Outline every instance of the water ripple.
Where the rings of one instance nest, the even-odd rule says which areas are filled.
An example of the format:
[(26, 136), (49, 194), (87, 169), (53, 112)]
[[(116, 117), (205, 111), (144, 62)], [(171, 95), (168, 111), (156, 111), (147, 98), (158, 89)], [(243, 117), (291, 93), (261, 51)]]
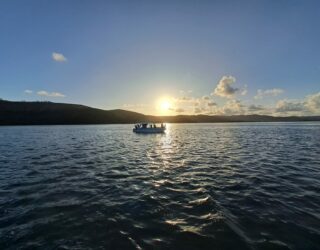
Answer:
[(239, 124), (193, 124), (169, 125), (165, 135), (135, 135), (128, 125), (0, 127), (0, 249), (234, 249), (320, 249), (320, 123), (315, 123), (243, 123)]

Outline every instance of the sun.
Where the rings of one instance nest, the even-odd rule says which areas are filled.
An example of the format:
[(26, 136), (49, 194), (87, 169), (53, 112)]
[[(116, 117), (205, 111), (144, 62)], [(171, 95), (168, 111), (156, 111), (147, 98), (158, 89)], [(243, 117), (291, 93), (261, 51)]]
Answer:
[(166, 115), (170, 114), (172, 110), (174, 107), (174, 105), (171, 98), (169, 97), (164, 97), (159, 99), (158, 98), (157, 104), (157, 108), (159, 116), (160, 115)]
[(170, 109), (171, 105), (171, 103), (167, 100), (162, 100), (160, 104), (160, 107), (162, 111), (166, 111)]

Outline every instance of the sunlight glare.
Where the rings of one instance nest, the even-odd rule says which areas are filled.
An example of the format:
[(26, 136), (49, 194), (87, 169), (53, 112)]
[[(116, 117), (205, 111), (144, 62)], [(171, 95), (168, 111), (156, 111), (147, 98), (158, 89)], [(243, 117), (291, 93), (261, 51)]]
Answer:
[(171, 105), (171, 103), (167, 100), (163, 100), (160, 105), (162, 111), (166, 111), (170, 109)]

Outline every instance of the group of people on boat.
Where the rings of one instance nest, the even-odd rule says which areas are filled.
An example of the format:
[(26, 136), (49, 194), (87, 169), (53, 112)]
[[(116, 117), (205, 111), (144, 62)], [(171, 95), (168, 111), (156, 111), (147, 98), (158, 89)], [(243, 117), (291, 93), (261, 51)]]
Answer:
[[(148, 128), (148, 124), (146, 123), (140, 123), (142, 124), (137, 124), (135, 125), (135, 129), (140, 129), (155, 128), (159, 128), (155, 125), (157, 124), (150, 124)], [(163, 123), (161, 123), (160, 128), (163, 128), (161, 129), (165, 128), (165, 125)]]
[(153, 133), (151, 134), (158, 133), (164, 133), (166, 129), (166, 128), (165, 124), (161, 123), (160, 127), (158, 124), (158, 126), (154, 123), (149, 124), (147, 123), (141, 123), (139, 124), (135, 124), (135, 127), (133, 128), (133, 132), (138, 133)]

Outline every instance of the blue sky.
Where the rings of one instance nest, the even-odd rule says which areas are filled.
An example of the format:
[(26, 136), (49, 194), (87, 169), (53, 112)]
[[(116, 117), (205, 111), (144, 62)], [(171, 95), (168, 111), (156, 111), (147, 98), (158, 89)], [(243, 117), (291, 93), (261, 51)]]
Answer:
[(320, 28), (320, 1), (285, 0), (267, 1), (94, 1), (47, 1), (43, 0), (27, 1), (3, 0), (0, 4), (0, 98), (12, 100), (48, 100), (56, 102), (78, 103), (105, 109), (122, 108), (150, 114), (242, 114), (255, 113), (281, 115), (320, 114)]

